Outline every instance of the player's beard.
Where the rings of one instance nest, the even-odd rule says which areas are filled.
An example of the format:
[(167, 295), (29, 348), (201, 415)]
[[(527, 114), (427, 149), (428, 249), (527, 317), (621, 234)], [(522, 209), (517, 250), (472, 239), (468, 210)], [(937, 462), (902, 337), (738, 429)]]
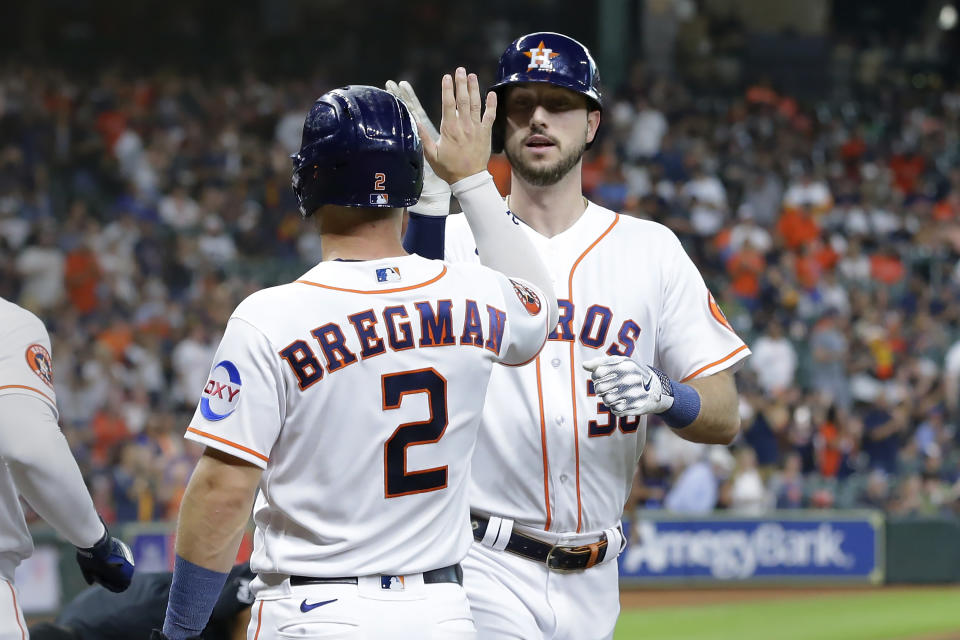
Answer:
[[(504, 152), (514, 172), (525, 181), (534, 186), (541, 187), (550, 186), (559, 182), (580, 160), (585, 152), (586, 144), (586, 137), (581, 143), (559, 158), (555, 163), (549, 166), (535, 167), (525, 163), (521, 156), (510, 152), (509, 145), (504, 145)], [(532, 129), (528, 135), (540, 134), (545, 135), (542, 130)]]

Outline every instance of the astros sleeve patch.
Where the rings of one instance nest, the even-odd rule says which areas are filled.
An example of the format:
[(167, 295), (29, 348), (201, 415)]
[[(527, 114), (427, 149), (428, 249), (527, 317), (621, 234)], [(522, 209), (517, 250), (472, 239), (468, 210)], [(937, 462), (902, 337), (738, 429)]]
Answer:
[(503, 342), (503, 348), (499, 354), (499, 363), (514, 366), (526, 363), (535, 357), (545, 343), (548, 330), (546, 326), (548, 315), (545, 311), (543, 293), (534, 285), (524, 280), (509, 278), (499, 273), (494, 273), (502, 294), (506, 329)]
[(513, 279), (509, 279), (519, 300), (528, 313), (532, 316), (538, 315), (542, 309), (542, 305), (538, 294), (530, 287), (524, 283)]
[(26, 350), (25, 357), (27, 363), (30, 368), (49, 388), (53, 389), (53, 365), (51, 356), (47, 348), (40, 344), (34, 343), (29, 346)]

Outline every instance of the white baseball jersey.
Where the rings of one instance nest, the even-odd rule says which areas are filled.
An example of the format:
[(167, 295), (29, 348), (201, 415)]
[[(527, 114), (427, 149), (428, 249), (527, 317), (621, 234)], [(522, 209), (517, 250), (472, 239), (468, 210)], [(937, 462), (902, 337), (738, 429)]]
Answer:
[(417, 573), (456, 563), (464, 557), (472, 541), (466, 496), (470, 465), (489, 376), (495, 364), (519, 364), (530, 360), (544, 343), (548, 328), (541, 294), (534, 287), (478, 265), (453, 264), (411, 256), (360, 262), (322, 262), (296, 282), (256, 292), (238, 306), (228, 323), (201, 400), (185, 436), (264, 468), (254, 512), (256, 531), (251, 567), (257, 573), (327, 577)]
[[(4, 299), (0, 298), (0, 377), (0, 397), (17, 394), (30, 396), (39, 399), (48, 405), (55, 419), (57, 411), (49, 336), (42, 322), (32, 313)], [(20, 503), (18, 490), (7, 464), (0, 464), (0, 576), (12, 581), (14, 568), (33, 553), (33, 544)], [(24, 425), (24, 429), (29, 429), (31, 425)]]
[[(560, 320), (537, 359), (524, 367), (496, 370), (491, 378), (473, 465), (470, 500), (473, 510), (553, 532), (596, 532), (618, 524), (645, 439), (646, 417), (614, 417), (593, 392), (589, 373), (582, 368), (583, 361), (604, 355), (622, 355), (659, 368), (679, 382), (716, 373), (745, 359), (751, 353), (726, 320), (673, 232), (661, 225), (620, 215), (591, 203), (571, 228), (549, 239), (526, 227), (528, 235), (555, 278), (554, 288), (559, 300)], [(446, 226), (445, 259), (452, 261), (477, 261), (474, 240), (462, 216), (449, 216)]]

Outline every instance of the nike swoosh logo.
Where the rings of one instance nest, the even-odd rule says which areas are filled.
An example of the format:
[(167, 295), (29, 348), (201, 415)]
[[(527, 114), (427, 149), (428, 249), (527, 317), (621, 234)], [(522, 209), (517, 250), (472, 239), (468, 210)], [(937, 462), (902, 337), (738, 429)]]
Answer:
[(651, 387), (652, 383), (652, 378), (645, 383), (641, 383), (645, 391), (649, 391)]
[(331, 603), (336, 601), (338, 599), (333, 599), (325, 601), (322, 601), (310, 604), (304, 599), (300, 606), (301, 612), (306, 613), (314, 609)]

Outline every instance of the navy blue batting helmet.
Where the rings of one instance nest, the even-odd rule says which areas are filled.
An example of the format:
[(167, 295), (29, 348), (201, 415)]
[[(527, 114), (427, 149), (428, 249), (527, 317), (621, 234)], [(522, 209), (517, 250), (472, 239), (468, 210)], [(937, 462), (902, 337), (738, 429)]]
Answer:
[(390, 208), (411, 206), (418, 201), (423, 186), (423, 159), (422, 144), (412, 117), (404, 103), (386, 91), (371, 86), (353, 85), (330, 91), (316, 101), (305, 120), (300, 151), (292, 156), (293, 166), (292, 187), (298, 199), (301, 214), (307, 218), (320, 207), (329, 204), (356, 207)]
[[(513, 42), (500, 57), (496, 82), (489, 88), (497, 93), (501, 105), (505, 89), (510, 85), (535, 82), (542, 82), (566, 88), (586, 97), (591, 109), (602, 111), (603, 105), (599, 71), (588, 49), (578, 41), (562, 34), (551, 32), (537, 32), (522, 36)], [(493, 152), (502, 152), (504, 137), (504, 120), (499, 116), (504, 111), (498, 111), (498, 118), (493, 133)]]

